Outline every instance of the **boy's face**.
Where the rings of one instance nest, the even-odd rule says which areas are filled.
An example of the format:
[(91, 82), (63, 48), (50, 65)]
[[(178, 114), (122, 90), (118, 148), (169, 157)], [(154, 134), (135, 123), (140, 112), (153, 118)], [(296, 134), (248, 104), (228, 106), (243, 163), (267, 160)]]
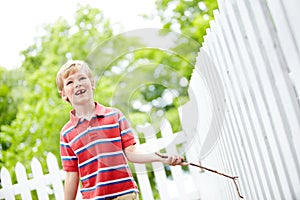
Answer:
[(63, 79), (63, 91), (60, 92), (60, 94), (64, 100), (69, 101), (73, 107), (77, 105), (83, 105), (88, 102), (90, 101), (94, 102), (93, 97), (94, 82), (91, 82), (83, 68), (82, 67), (79, 71), (69, 75), (67, 78)]

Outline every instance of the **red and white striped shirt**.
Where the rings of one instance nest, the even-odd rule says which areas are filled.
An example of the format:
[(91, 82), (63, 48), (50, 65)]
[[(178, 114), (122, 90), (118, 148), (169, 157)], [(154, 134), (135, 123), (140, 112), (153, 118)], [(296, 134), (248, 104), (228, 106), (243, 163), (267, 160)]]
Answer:
[(95, 116), (89, 121), (85, 119), (76, 118), (74, 110), (70, 112), (70, 119), (62, 129), (60, 137), (60, 150), (63, 168), (65, 171), (76, 172), (78, 171), (82, 185), (81, 193), (82, 193), (84, 199), (100, 199), (111, 198), (129, 193), (138, 191), (137, 186), (133, 178), (123, 151), (127, 147), (136, 143), (130, 126), (124, 115), (118, 110), (114, 108), (105, 107), (96, 102), (95, 103)]

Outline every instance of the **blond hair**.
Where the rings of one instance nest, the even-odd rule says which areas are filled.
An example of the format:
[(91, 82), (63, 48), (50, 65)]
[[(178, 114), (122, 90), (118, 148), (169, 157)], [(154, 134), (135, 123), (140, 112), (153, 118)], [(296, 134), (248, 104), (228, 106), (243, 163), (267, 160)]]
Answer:
[(68, 77), (68, 76), (77, 72), (81, 69), (84, 69), (88, 77), (91, 81), (92, 82), (94, 82), (92, 73), (88, 65), (88, 64), (83, 61), (79, 60), (69, 60), (64, 64), (58, 72), (56, 78), (56, 83), (58, 90), (59, 91), (63, 91), (64, 86), (63, 83), (63, 79), (69, 78)]

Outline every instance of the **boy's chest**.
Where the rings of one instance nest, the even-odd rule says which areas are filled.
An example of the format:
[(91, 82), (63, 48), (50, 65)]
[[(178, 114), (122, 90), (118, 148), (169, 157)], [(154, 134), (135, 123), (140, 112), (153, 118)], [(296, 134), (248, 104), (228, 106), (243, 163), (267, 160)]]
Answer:
[(111, 118), (98, 118), (94, 119), (89, 120), (91, 121), (85, 120), (81, 121), (78, 125), (73, 131), (75, 131), (72, 138), (70, 138), (72, 147), (75, 151), (80, 148), (84, 147), (88, 147), (98, 145), (105, 146), (113, 144), (115, 144), (121, 141), (121, 139), (119, 125), (118, 121)]

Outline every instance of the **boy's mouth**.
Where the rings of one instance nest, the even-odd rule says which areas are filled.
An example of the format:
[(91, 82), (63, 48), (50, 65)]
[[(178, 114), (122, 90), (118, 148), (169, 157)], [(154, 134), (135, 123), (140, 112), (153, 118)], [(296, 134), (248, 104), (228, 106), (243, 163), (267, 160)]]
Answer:
[(86, 92), (86, 90), (82, 89), (80, 90), (79, 90), (74, 94), (76, 95), (80, 95)]

